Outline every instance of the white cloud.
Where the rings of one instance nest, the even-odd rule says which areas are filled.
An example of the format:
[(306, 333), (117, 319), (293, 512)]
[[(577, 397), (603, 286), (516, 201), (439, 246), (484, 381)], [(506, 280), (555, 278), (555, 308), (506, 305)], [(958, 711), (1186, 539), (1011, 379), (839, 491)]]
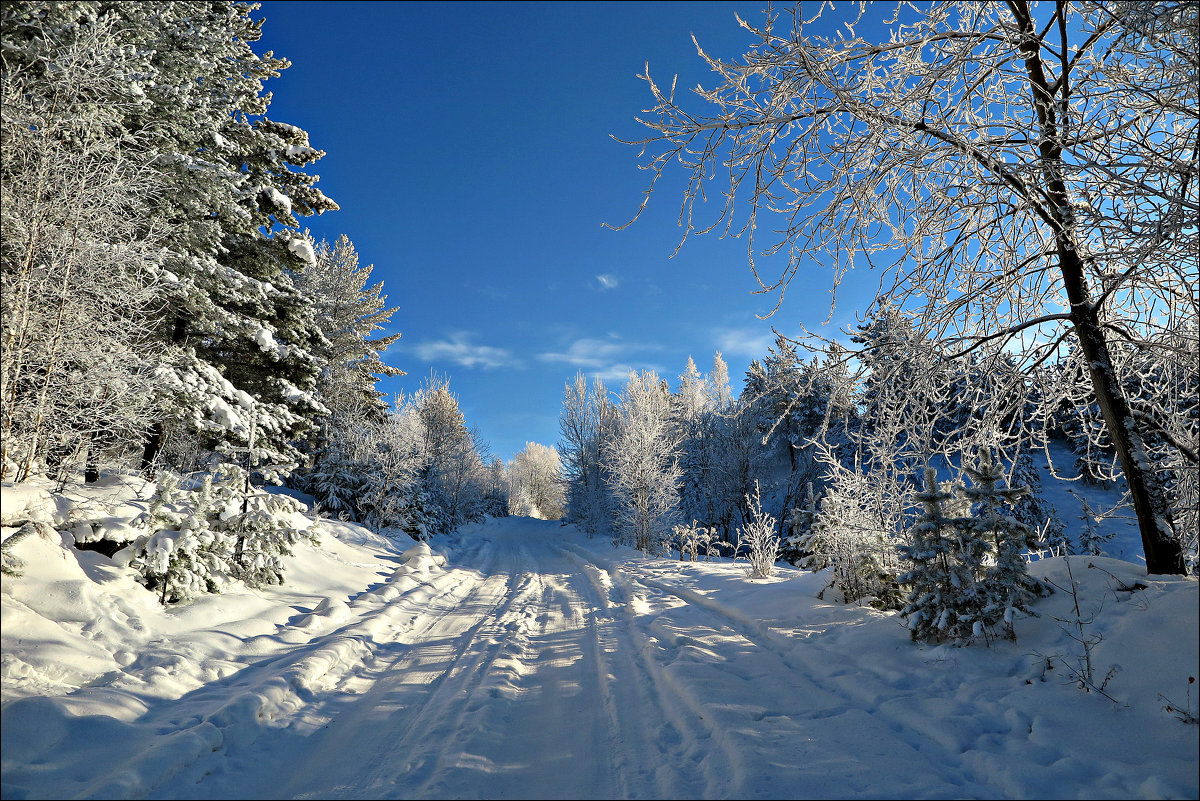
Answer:
[(635, 358), (637, 354), (649, 350), (659, 350), (660, 346), (591, 338), (582, 338), (571, 343), (565, 351), (539, 354), (536, 358), (540, 361), (552, 364), (563, 364), (578, 368), (591, 378), (598, 378), (605, 381), (624, 381), (631, 371), (650, 369), (658, 371), (658, 367)]
[(627, 381), (631, 372), (638, 372), (633, 366), (626, 364), (615, 364), (603, 369), (588, 371), (586, 375), (590, 378), (612, 383)]
[(714, 338), (718, 345), (718, 349), (726, 356), (738, 356), (754, 359), (766, 356), (767, 350), (775, 344), (775, 335), (768, 329), (736, 328), (732, 329), (718, 329), (713, 332)]
[(412, 346), (416, 356), (426, 362), (447, 361), (462, 367), (488, 369), (519, 366), (519, 361), (515, 359), (508, 350), (485, 345), (478, 345), (470, 342), (471, 335), (466, 332), (454, 332), (446, 340), (418, 342)]
[(572, 343), (564, 353), (544, 353), (537, 356), (538, 360), (549, 363), (563, 363), (578, 367), (599, 368), (611, 363), (615, 359), (631, 350), (630, 346), (623, 343), (590, 338), (583, 338)]
[(614, 274), (601, 274), (596, 276), (596, 279), (600, 286), (600, 290), (607, 290), (616, 288), (619, 284), (619, 280)]

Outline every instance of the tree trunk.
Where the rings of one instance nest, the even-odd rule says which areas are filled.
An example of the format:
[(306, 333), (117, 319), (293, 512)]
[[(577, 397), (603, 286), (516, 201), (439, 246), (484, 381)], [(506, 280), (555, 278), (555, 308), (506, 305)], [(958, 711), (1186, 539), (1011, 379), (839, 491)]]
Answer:
[(1181, 543), (1175, 532), (1173, 519), (1160, 482), (1148, 457), (1143, 438), (1116, 377), (1107, 343), (1094, 307), (1088, 302), (1081, 261), (1073, 250), (1059, 253), (1066, 287), (1072, 306), (1072, 320), (1079, 343), (1088, 365), (1094, 393), (1123, 471), (1136, 512), (1148, 572), (1152, 574), (1187, 574)]
[(1070, 318), (1088, 366), (1095, 397), (1116, 450), (1134, 504), (1148, 570), (1152, 574), (1186, 574), (1181, 543), (1175, 533), (1170, 508), (1148, 456), (1141, 433), (1118, 382), (1097, 310), (1090, 295), (1083, 263), (1074, 240), (1072, 198), (1066, 187), (1060, 130), (1069, 120), (1060, 118), (1056, 94), (1063, 99), (1062, 114), (1069, 105), (1065, 102), (1070, 94), (1069, 72), (1062, 74), (1052, 87), (1040, 60), (1040, 39), (1034, 26), (1028, 0), (1008, 0), (1023, 37), (1020, 52), (1024, 60), (1041, 134), (1037, 142), (1047, 201), (1040, 207), (1043, 218), (1051, 224), (1057, 247), (1058, 265), (1070, 304)]
[[(146, 478), (153, 479), (154, 475), (153, 467), (164, 443), (165, 430), (161, 420), (153, 424), (145, 439), (143, 453), (139, 469)], [(171, 340), (171, 345), (178, 345), (186, 341), (187, 325), (186, 319), (181, 316), (176, 318), (172, 327)]]
[(164, 442), (164, 427), (162, 422), (158, 421), (153, 424), (147, 435), (140, 464), (140, 471), (147, 479), (154, 479), (153, 467)]

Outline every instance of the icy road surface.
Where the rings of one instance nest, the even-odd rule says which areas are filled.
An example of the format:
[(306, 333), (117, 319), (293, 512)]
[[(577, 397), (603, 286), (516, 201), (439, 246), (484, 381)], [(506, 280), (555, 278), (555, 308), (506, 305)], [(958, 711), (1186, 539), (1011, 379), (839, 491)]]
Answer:
[[(1079, 690), (1045, 668), (1045, 654), (1066, 653), (1071, 643), (1047, 616), (1020, 623), (1021, 642), (987, 649), (921, 648), (910, 643), (897, 616), (816, 599), (822, 578), (785, 568), (772, 580), (748, 581), (740, 564), (649, 559), (550, 522), (513, 518), (473, 527), (456, 536), (445, 566), (422, 545), (390, 563), (372, 586), (295, 616), (272, 635), (228, 642), (232, 660), (244, 666), (125, 722), (95, 717), (83, 726), (37, 697), (10, 705), (4, 733), (59, 752), (63, 765), (41, 774), (36, 756), (6, 744), (5, 797), (52, 795), (212, 798), (376, 798), (1025, 797), (1195, 797), (1197, 730), (1164, 714), (1154, 689), (1182, 691), (1187, 669), (1194, 670), (1196, 581), (1152, 583), (1149, 602), (1109, 599), (1103, 670), (1121, 647), (1124, 673), (1109, 685), (1123, 706)], [(1153, 629), (1176, 637), (1190, 625), (1178, 658), (1180, 676), (1148, 676), (1150, 666), (1163, 669)], [(1107, 577), (1081, 567), (1097, 596), (1105, 593)], [(71, 771), (68, 751), (73, 748), (90, 764)], [(52, 744), (38, 727), (69, 729)], [(1127, 563), (1100, 559), (1111, 570), (1137, 571)]]

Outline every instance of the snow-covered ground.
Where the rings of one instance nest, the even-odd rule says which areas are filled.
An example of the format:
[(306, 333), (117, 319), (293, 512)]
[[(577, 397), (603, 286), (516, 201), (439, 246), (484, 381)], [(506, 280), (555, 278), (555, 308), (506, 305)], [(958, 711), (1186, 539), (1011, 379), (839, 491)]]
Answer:
[[(1070, 594), (1060, 592), (1035, 606), (1041, 616), (1017, 622), (1018, 642), (966, 648), (914, 646), (897, 615), (817, 599), (826, 577), (782, 567), (773, 579), (747, 580), (742, 563), (654, 560), (547, 521), (513, 517), (472, 526), (434, 544), (399, 546), (353, 525), (321, 521), (321, 546), (301, 545), (288, 561), (288, 584), (260, 591), (240, 589), (165, 609), (111, 559), (34, 536), (16, 546), (27, 575), (3, 578), (3, 798), (665, 797), (1197, 798), (1199, 727), (1164, 709), (1171, 703), (1197, 712), (1198, 639), (1196, 579), (1148, 577), (1143, 567), (1105, 557), (1071, 557), (1087, 637), (1103, 637), (1091, 653), (1095, 679), (1113, 699), (1079, 690), (1071, 676), (1081, 657)], [(1065, 559), (1035, 561), (1032, 572), (1067, 586)]]

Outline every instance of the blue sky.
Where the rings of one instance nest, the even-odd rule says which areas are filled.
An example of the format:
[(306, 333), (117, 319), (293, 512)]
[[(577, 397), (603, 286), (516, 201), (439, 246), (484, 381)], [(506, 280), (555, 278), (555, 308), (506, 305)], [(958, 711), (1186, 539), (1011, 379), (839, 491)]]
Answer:
[[(385, 288), (401, 338), (384, 357), (409, 375), (381, 383), (385, 392), (415, 391), (432, 370), (449, 376), (469, 425), (478, 426), (496, 454), (507, 461), (530, 440), (554, 445), (564, 384), (578, 371), (603, 376), (611, 390), (619, 390), (628, 369), (654, 369), (674, 383), (690, 354), (705, 373), (716, 350), (724, 352), (736, 394), (750, 360), (765, 354), (772, 324), (787, 334), (819, 326), (828, 316), (830, 272), (819, 270), (794, 280), (781, 311), (766, 322), (755, 317), (773, 308), (774, 298), (756, 294), (743, 240), (693, 236), (675, 258), (682, 173), (664, 178), (639, 222), (620, 232), (602, 226), (626, 222), (637, 209), (650, 174), (638, 169), (637, 150), (610, 137), (638, 138), (647, 130), (633, 119), (652, 103), (646, 83), (637, 77), (647, 63), (660, 86), (679, 74), (679, 89), (713, 82), (691, 41), (691, 33), (712, 54), (730, 59), (744, 53), (752, 41), (733, 15), (759, 22), (765, 2), (582, 3), (266, 2), (254, 16), (267, 19), (256, 52), (271, 50), (294, 64), (265, 87), (275, 95), (268, 116), (307, 129), (313, 145), (328, 154), (308, 170), (322, 176), (319, 185), (342, 209), (302, 221), (318, 239), (347, 235)], [(849, 312), (835, 316), (833, 325), (853, 324)]]

